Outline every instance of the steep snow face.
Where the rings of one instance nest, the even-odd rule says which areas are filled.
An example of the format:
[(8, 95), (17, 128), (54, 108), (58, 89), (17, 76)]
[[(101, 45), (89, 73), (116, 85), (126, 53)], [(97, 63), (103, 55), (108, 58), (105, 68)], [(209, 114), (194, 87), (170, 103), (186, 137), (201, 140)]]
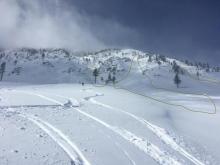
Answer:
[(44, 83), (72, 82), (85, 81), (89, 81), (89, 77), (85, 76), (80, 76), (89, 72), (88, 68), (81, 62), (81, 58), (77, 56), (77, 52), (75, 55), (70, 54), (68, 51), (59, 49), (54, 50), (52, 49), (45, 50), (25, 49), (19, 49), (21, 50), (16, 50), (1, 52), (1, 61), (6, 62), (6, 71), (4, 77), (4, 81), (21, 82)]
[[(99, 72), (97, 79), (97, 82), (102, 84), (113, 83), (113, 79), (117, 82), (123, 82), (122, 85), (127, 86), (144, 86), (152, 81), (158, 86), (161, 87), (161, 82), (163, 82), (163, 87), (170, 88), (174, 88), (173, 78), (175, 74), (172, 68), (175, 62), (181, 69), (180, 75), (182, 82), (181, 86), (188, 89), (196, 89), (198, 83), (194, 79), (208, 80), (213, 78), (212, 73), (206, 73), (204, 69), (199, 68), (174, 59), (168, 58), (160, 55), (152, 54), (130, 49), (111, 49), (94, 52), (75, 52), (63, 49), (18, 49), (16, 50), (0, 51), (0, 63), (6, 62), (6, 68), (3, 77), (3, 81), (47, 84), (50, 83), (79, 83), (83, 82), (88, 83), (94, 83), (93, 69), (97, 68)], [(213, 76), (218, 77), (218, 72)], [(147, 77), (149, 81), (145, 81)], [(203, 89), (207, 87), (203, 85)], [(199, 78), (197, 75), (199, 72)], [(199, 89), (201, 89), (199, 85)]]
[[(40, 50), (32, 49), (19, 49), (17, 50), (12, 50), (4, 51), (0, 52), (0, 58), (2, 62), (6, 62), (7, 66), (6, 69), (5, 80), (15, 81), (13, 80), (22, 81), (27, 81), (25, 82), (36, 80), (44, 82), (41, 78), (46, 76), (44, 75), (50, 76), (51, 80), (56, 81), (61, 80), (59, 81), (69, 82), (76, 81), (72, 78), (74, 74), (75, 75), (80, 74), (78, 78), (81, 77), (87, 78), (87, 81), (89, 81), (91, 77), (91, 71), (95, 68), (99, 68), (101, 72), (109, 71), (111, 69), (115, 67), (117, 72), (121, 72), (126, 71), (127, 67), (135, 57), (140, 57), (143, 61), (147, 61), (150, 54), (128, 49), (124, 50), (113, 49), (96, 52), (89, 52), (85, 53), (81, 52), (73, 52), (63, 49), (38, 49)], [(153, 55), (152, 62), (151, 66), (158, 67), (155, 54)], [(33, 76), (32, 80), (24, 78), (29, 76)]]

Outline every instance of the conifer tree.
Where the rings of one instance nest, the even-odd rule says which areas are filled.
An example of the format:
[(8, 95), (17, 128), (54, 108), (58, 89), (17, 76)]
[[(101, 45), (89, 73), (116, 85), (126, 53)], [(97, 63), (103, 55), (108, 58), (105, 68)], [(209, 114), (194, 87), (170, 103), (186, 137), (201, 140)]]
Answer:
[(116, 77), (114, 75), (112, 79), (113, 84), (117, 83), (116, 82)]
[(112, 81), (112, 77), (110, 72), (108, 76), (108, 81)]
[(5, 70), (6, 66), (6, 63), (4, 61), (1, 65), (0, 70), (0, 81), (2, 81)]
[(176, 73), (174, 78), (174, 82), (177, 86), (178, 89), (181, 82), (181, 80), (178, 73)]
[(148, 62), (152, 62), (152, 57), (153, 56), (149, 55)]
[(95, 77), (95, 83), (96, 85), (97, 78), (99, 74), (98, 69), (96, 67), (93, 72), (93, 76)]
[(198, 71), (196, 72), (198, 73), (196, 73), (198, 80), (200, 75)]

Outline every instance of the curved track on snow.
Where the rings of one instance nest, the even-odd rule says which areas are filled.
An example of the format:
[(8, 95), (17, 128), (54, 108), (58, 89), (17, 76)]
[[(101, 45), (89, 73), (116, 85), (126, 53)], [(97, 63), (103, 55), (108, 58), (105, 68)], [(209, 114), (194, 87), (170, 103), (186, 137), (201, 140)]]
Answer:
[(78, 148), (65, 134), (55, 127), (47, 122), (35, 116), (34, 116), (27, 114), (20, 114), (18, 115), (30, 121), (36, 125), (40, 128), (46, 133), (62, 148), (68, 155), (74, 163), (74, 165), (91, 165)]
[(157, 136), (166, 144), (170, 146), (170, 147), (178, 152), (189, 160), (196, 165), (204, 165), (204, 163), (203, 163), (199, 160), (186, 151), (186, 150), (179, 146), (167, 132), (166, 130), (149, 122), (142, 118), (130, 113), (118, 108), (114, 107), (111, 106), (97, 101), (93, 98), (93, 97), (89, 99), (90, 102), (97, 105), (104, 107), (108, 109), (113, 110), (118, 112), (118, 111), (128, 116), (129, 116), (139, 122), (146, 126), (149, 130), (150, 130)]
[[(133, 114), (116, 107), (110, 106), (112, 105), (105, 104), (94, 99), (94, 98), (99, 96), (103, 96), (103, 94), (97, 94), (93, 96), (86, 97), (85, 100), (89, 101), (94, 104), (112, 110), (123, 113), (123, 114), (128, 116), (139, 122), (145, 126), (151, 131), (162, 141), (176, 151), (182, 155), (190, 161), (196, 165), (205, 165), (205, 164), (192, 155), (179, 145), (177, 144), (165, 129), (155, 125), (144, 119)], [(71, 99), (67, 97), (61, 95), (53, 94), (55, 96), (67, 99)]]
[[(171, 155), (165, 151), (161, 150), (160, 148), (153, 144), (149, 141), (138, 136), (128, 131), (128, 130), (113, 126), (112, 126), (109, 124), (90, 114), (83, 111), (78, 108), (70, 107), (72, 108), (81, 114), (94, 121), (98, 123), (108, 129), (112, 131), (116, 134), (118, 135), (125, 140), (132, 144), (147, 155), (148, 156), (149, 156), (153, 159), (158, 163), (162, 165), (166, 164), (167, 165), (180, 165), (182, 164)], [(57, 100), (46, 96), (41, 94), (23, 91), (14, 90), (15, 92), (19, 92), (30, 95), (37, 96), (43, 99), (45, 99), (52, 102), (60, 105), (63, 106), (64, 104)]]

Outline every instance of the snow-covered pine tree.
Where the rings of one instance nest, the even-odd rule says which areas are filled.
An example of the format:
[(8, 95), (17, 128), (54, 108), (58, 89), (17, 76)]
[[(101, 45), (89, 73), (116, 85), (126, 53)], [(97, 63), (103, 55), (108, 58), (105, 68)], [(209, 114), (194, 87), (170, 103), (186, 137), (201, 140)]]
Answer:
[(181, 68), (177, 65), (176, 61), (173, 61), (173, 64), (172, 69), (175, 73), (179, 73), (180, 69)]

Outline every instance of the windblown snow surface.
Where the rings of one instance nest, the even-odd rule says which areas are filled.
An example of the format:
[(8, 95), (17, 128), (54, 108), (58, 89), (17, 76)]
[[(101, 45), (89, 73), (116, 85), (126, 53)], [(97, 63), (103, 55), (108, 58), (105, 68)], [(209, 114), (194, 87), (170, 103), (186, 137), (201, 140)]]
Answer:
[[(199, 71), (201, 75), (200, 79), (193, 78), (188, 74), (195, 75), (198, 70), (194, 66), (189, 66), (180, 61), (176, 61), (185, 72), (181, 77), (182, 82), (178, 90), (173, 83), (173, 74), (170, 63), (175, 59), (162, 60), (160, 65), (155, 61), (156, 55), (152, 55), (152, 61), (149, 62), (149, 54), (132, 50), (108, 50), (95, 53), (73, 53), (62, 50), (22, 50), (1, 51), (1, 61), (6, 62), (6, 71), (3, 80), (0, 84), (0, 165), (53, 165), (152, 165), (156, 164), (165, 165), (220, 165), (220, 117), (219, 113), (220, 103), (220, 84), (218, 83), (219, 73), (207, 73), (201, 69)], [(115, 88), (111, 82), (104, 86), (109, 73), (116, 76), (117, 83)], [(94, 79), (92, 72), (94, 68), (99, 68), (98, 85), (93, 84)], [(216, 106), (217, 114), (209, 114), (200, 112), (214, 112)], [(84, 87), (79, 83), (84, 82)], [(197, 112), (186, 110), (191, 109)], [(215, 82), (206, 81), (207, 79)]]

